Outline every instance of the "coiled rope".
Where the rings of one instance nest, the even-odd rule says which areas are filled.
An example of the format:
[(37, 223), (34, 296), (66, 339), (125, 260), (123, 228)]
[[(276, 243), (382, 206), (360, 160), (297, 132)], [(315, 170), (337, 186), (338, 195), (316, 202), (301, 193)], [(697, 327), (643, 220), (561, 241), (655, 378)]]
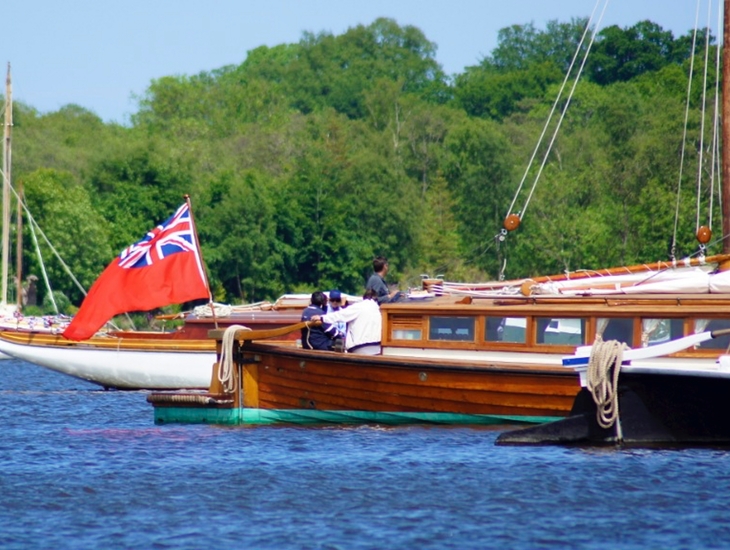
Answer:
[[(619, 411), (617, 387), (618, 379), (623, 359), (623, 351), (627, 348), (626, 344), (615, 340), (606, 341), (598, 340), (593, 344), (587, 370), (587, 386), (597, 407), (597, 422), (603, 428), (610, 428), (615, 424), (619, 416)], [(618, 429), (618, 439), (622, 439), (619, 424)]]
[(214, 303), (213, 308), (208, 304), (197, 306), (193, 309), (193, 313), (199, 318), (213, 317), (213, 312), (215, 312), (215, 317), (230, 317), (232, 310), (232, 306), (227, 304)]
[(233, 365), (233, 344), (235, 340), (236, 333), (241, 330), (252, 330), (242, 325), (232, 325), (225, 330), (222, 341), (221, 352), (217, 375), (225, 393), (232, 393), (235, 389), (235, 381)]

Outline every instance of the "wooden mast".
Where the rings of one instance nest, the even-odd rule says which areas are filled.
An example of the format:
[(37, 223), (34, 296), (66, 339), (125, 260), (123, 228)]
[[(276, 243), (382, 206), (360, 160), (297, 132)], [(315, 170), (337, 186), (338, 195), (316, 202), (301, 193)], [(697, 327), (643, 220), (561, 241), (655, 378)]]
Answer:
[(4, 308), (7, 304), (9, 251), (10, 219), (10, 189), (11, 167), (11, 142), (12, 120), (12, 100), (10, 63), (8, 63), (6, 83), (6, 88), (4, 122), (3, 159), (2, 213), (2, 264), (0, 300), (0, 305)]
[(722, 113), (721, 117), (722, 127), (722, 146), (721, 150), (722, 176), (721, 184), (722, 188), (722, 252), (730, 255), (730, 54), (727, 49), (730, 44), (730, 0), (725, 0), (723, 7), (722, 57)]

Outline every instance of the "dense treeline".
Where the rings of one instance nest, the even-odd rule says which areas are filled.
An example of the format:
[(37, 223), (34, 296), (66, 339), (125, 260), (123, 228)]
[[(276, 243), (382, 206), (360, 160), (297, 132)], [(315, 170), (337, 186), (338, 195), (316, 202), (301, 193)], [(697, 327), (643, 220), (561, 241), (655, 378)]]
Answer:
[[(204, 256), (217, 301), (236, 302), (275, 298), (280, 293), (333, 287), (360, 293), (373, 255), (389, 256), (392, 274), (404, 286), (417, 284), (420, 273), (443, 274), (453, 280), (495, 278), (504, 265), (506, 277), (665, 259), (674, 224), (692, 35), (677, 37), (648, 20), (627, 28), (609, 27), (600, 32), (519, 229), (501, 242), (496, 238), (582, 36), (587, 21), (552, 22), (542, 31), (529, 24), (503, 29), (493, 53), (459, 75), (446, 76), (436, 59), (436, 47), (418, 28), (382, 19), (340, 34), (305, 34), (299, 43), (256, 48), (241, 63), (192, 76), (166, 77), (151, 82), (129, 127), (103, 123), (96, 115), (74, 104), (43, 116), (27, 105), (15, 104), (13, 179), (23, 187), (31, 214), (86, 289), (115, 255), (173, 212), (186, 193), (191, 196)], [(699, 151), (706, 150), (701, 173), (711, 172), (710, 139), (700, 142), (702, 77), (694, 80), (680, 198), (679, 253), (694, 251)], [(54, 287), (78, 305), (82, 295), (41, 242), (45, 262)], [(544, 153), (542, 146), (514, 208), (523, 208)], [(25, 273), (41, 273), (26, 224)], [(703, 182), (700, 223), (707, 223), (711, 187)], [(696, 53), (695, 67), (704, 65), (704, 54)]]

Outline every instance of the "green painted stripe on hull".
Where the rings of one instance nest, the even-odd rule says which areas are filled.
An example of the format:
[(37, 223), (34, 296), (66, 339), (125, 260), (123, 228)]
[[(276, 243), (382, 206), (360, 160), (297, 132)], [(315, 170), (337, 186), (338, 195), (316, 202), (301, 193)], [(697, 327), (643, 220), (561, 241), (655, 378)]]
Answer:
[(482, 415), (448, 413), (420, 412), (381, 412), (359, 411), (326, 411), (303, 409), (290, 410), (242, 409), (211, 409), (188, 407), (156, 407), (154, 411), (154, 424), (169, 424), (173, 423), (194, 424), (244, 425), (294, 424), (298, 425), (333, 424), (370, 424), (393, 425), (420, 424), (457, 425), (537, 424), (549, 422), (560, 419), (560, 417), (536, 416)]

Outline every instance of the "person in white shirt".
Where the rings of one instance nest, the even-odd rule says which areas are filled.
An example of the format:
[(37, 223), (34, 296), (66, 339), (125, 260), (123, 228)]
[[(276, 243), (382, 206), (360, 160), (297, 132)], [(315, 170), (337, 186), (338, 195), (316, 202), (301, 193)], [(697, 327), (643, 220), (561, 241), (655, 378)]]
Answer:
[(341, 321), (347, 323), (346, 349), (348, 353), (371, 355), (381, 354), (382, 318), (377, 300), (377, 292), (369, 290), (364, 293), (362, 302), (354, 303), (345, 308), (320, 316), (312, 316), (311, 321), (320, 321), (330, 324), (335, 324)]

